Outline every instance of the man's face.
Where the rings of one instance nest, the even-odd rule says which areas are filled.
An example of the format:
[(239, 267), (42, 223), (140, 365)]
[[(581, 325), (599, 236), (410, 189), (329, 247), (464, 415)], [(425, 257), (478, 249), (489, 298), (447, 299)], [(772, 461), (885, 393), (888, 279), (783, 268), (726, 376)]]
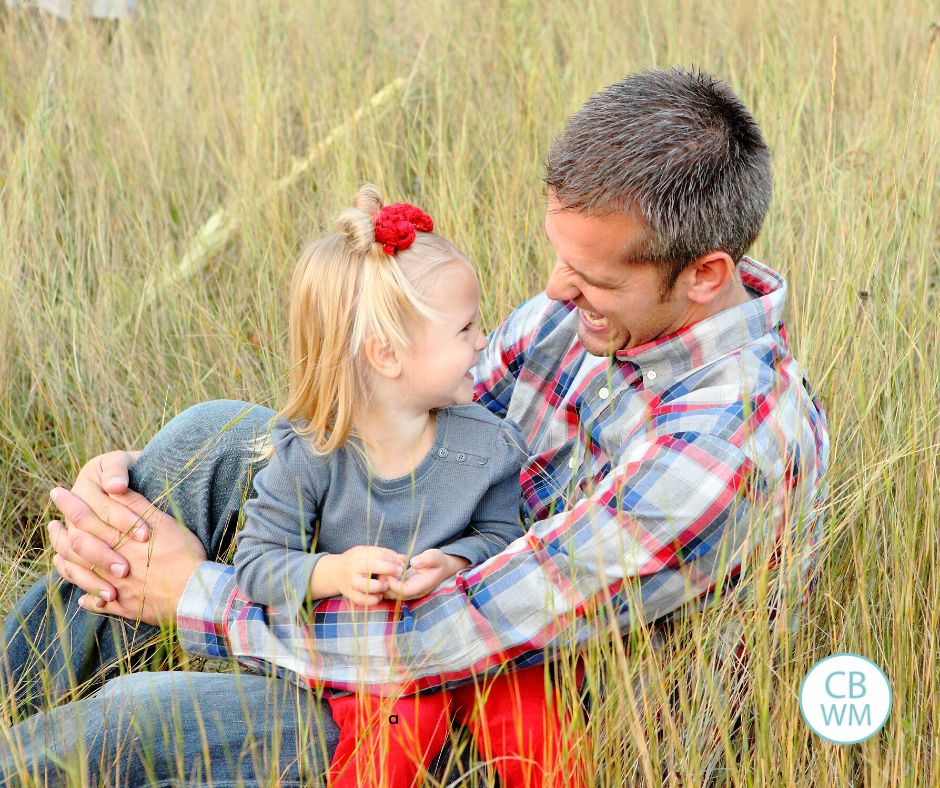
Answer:
[(609, 355), (618, 350), (636, 347), (680, 328), (687, 304), (678, 295), (678, 287), (662, 300), (660, 272), (653, 264), (625, 262), (642, 241), (645, 228), (639, 219), (627, 214), (592, 216), (563, 208), (550, 192), (545, 220), (545, 230), (556, 254), (556, 264), (546, 288), (547, 295), (554, 300), (573, 302), (579, 309), (578, 338), (589, 353), (600, 356)]

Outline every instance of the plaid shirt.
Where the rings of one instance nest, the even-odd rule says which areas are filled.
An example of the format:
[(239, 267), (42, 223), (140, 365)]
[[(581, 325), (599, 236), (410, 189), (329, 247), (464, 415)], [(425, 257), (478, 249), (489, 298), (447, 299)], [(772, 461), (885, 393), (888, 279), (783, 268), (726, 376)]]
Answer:
[(261, 608), (237, 590), (232, 567), (205, 561), (189, 581), (178, 610), (179, 635), (185, 649), (200, 656), (227, 657), (311, 684), (384, 693), (456, 685), (508, 663), (517, 667), (537, 663), (549, 652), (586, 641), (596, 632), (598, 611), (611, 611), (623, 633), (640, 621), (659, 622), (732, 587), (756, 546), (796, 541), (801, 550), (798, 563), (799, 593), (804, 594), (822, 524), (823, 479), (829, 458), (826, 419), (789, 350), (782, 320), (787, 284), (778, 273), (746, 257), (737, 270), (752, 299), (672, 334), (607, 358), (587, 354), (576, 336), (579, 315), (573, 305), (538, 295), (519, 307), (493, 332), (476, 371), (476, 398), (495, 413), (516, 420), (528, 440), (530, 458), (520, 476), (530, 530), (484, 564), (467, 568), (421, 599), (354, 610), (342, 597), (319, 601), (302, 622)]

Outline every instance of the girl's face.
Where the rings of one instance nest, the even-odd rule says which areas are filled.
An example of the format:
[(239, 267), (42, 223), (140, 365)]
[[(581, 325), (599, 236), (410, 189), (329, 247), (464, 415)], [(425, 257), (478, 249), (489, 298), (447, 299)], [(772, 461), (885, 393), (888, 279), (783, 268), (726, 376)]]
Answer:
[(429, 409), (470, 403), (473, 398), (473, 377), (469, 371), (477, 364), (480, 352), (487, 347), (487, 338), (479, 328), (479, 287), (474, 271), (467, 262), (456, 260), (440, 270), (427, 297), (430, 307), (440, 314), (426, 322), (408, 350), (403, 355), (403, 373), (415, 398)]

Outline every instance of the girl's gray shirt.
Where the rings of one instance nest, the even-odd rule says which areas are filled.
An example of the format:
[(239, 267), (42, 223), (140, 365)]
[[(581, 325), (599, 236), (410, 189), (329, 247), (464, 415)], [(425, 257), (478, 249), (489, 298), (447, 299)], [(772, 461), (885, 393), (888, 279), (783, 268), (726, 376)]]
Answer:
[(438, 410), (433, 447), (411, 474), (390, 480), (369, 474), (367, 465), (352, 441), (325, 456), (314, 455), (307, 440), (286, 419), (277, 420), (272, 429), (273, 457), (253, 478), (254, 495), (246, 503), (234, 561), (238, 586), (251, 600), (294, 615), (304, 603), (314, 565), (323, 554), (337, 554), (359, 545), (380, 545), (410, 556), (435, 547), (477, 565), (497, 554), (525, 532), (521, 517), (520, 469), (527, 456), (526, 442), (516, 422), (499, 418), (477, 403)]

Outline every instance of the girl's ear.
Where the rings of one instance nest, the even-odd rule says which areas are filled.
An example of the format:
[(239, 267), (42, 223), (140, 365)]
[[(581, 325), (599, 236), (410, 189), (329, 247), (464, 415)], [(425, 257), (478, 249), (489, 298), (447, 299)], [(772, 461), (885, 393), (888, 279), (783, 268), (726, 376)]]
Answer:
[(373, 370), (378, 374), (389, 379), (397, 379), (402, 373), (402, 364), (395, 351), (382, 337), (372, 335), (365, 340), (363, 349), (365, 356)]

